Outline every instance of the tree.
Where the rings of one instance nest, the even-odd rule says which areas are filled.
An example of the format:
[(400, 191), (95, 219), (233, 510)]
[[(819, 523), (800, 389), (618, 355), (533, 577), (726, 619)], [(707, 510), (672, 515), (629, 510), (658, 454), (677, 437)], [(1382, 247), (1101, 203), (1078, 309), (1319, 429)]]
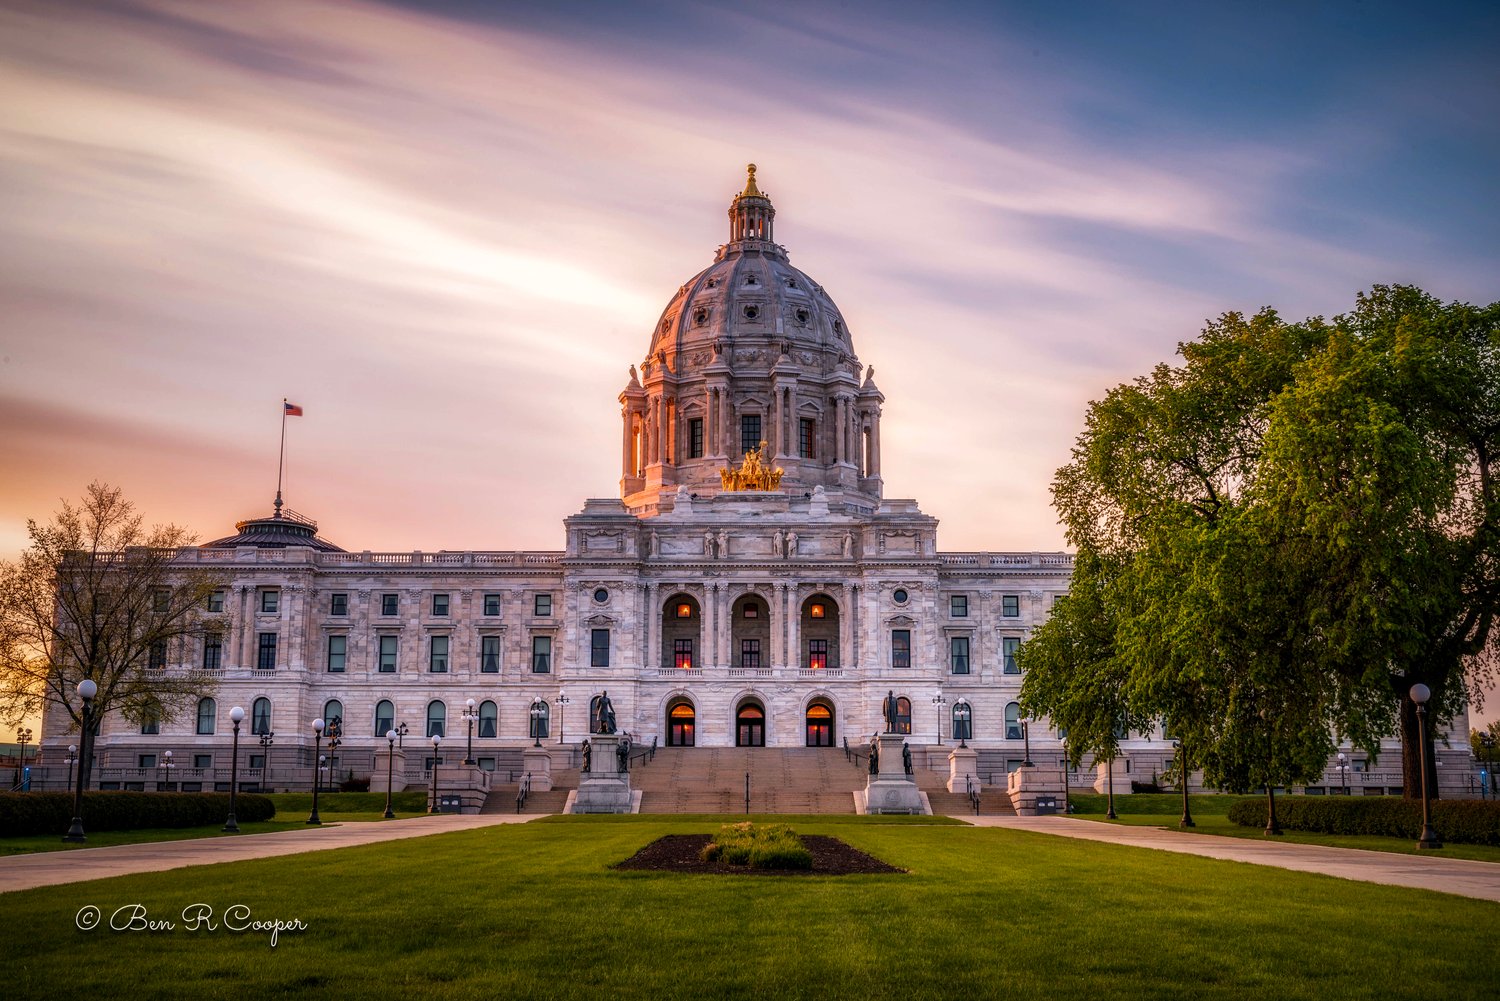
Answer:
[[(184, 655), (188, 644), (207, 632), (225, 633), (229, 621), (223, 611), (209, 612), (210, 597), (226, 586), (227, 578), (215, 569), (174, 562), (180, 549), (193, 541), (186, 531), (170, 524), (147, 529), (119, 489), (95, 482), (77, 507), (67, 502), (48, 525), (27, 521), (31, 545), (16, 562), (0, 563), (0, 713), (10, 722), (43, 710), (66, 713), (75, 728), (82, 725), (83, 706), (76, 692), (80, 681), (91, 678), (99, 688), (91, 712), (94, 734), (105, 717), (117, 712), (134, 723), (152, 717), (166, 722), (215, 688), (217, 676)], [(90, 763), (82, 762), (86, 780)]]

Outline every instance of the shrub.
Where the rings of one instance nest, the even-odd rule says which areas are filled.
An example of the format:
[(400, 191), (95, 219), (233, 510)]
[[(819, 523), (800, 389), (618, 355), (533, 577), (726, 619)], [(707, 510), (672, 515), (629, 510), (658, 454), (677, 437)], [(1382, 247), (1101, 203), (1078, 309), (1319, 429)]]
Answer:
[[(1422, 825), (1421, 802), (1391, 797), (1299, 797), (1277, 798), (1278, 823), (1287, 830), (1343, 835), (1377, 835), (1415, 840), (1420, 837)], [(1431, 822), (1440, 840), (1459, 844), (1500, 845), (1500, 803), (1469, 800), (1438, 800), (1431, 803)], [(1230, 821), (1243, 826), (1264, 827), (1266, 822), (1266, 802), (1262, 798), (1237, 802), (1228, 813)]]
[(757, 825), (747, 822), (737, 824), (723, 826), (701, 853), (704, 861), (721, 861), (727, 864), (748, 866), (759, 869), (811, 869), (812, 856), (791, 828), (785, 825)]
[[(229, 795), (216, 793), (86, 792), (83, 797), (84, 831), (129, 830), (165, 828), (184, 828), (222, 824), (228, 815)], [(0, 793), (0, 838), (54, 833), (60, 836), (68, 830), (73, 814), (73, 794), (61, 792)], [(277, 810), (271, 800), (263, 796), (240, 793), (236, 801), (236, 817), (243, 821), (261, 821), (273, 818)]]

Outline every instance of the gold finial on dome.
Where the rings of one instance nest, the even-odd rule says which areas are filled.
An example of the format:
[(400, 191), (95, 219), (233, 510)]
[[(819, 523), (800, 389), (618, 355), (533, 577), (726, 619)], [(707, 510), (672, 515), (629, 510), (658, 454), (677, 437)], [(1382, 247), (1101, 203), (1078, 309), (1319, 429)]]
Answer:
[(742, 193), (743, 197), (764, 197), (758, 188), (755, 180), (756, 166), (753, 162), (747, 165), (748, 178), (746, 187)]

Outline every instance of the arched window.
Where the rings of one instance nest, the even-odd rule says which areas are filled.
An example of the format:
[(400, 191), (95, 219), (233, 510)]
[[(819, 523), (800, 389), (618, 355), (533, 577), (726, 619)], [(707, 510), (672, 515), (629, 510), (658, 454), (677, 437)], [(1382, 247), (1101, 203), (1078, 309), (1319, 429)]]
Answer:
[(908, 734), (912, 733), (911, 708), (911, 701), (905, 697), (900, 697), (897, 701), (896, 725), (895, 732), (902, 734)]
[(252, 703), (252, 725), (251, 734), (256, 735), (263, 735), (271, 733), (271, 713), (272, 709), (270, 700), (265, 697), (259, 697)]
[(394, 728), (394, 710), (393, 703), (389, 700), (380, 700), (375, 707), (374, 732), (376, 737), (383, 737)]
[(951, 737), (956, 740), (965, 741), (972, 738), (973, 730), (973, 721), (972, 708), (966, 700), (959, 700), (953, 705)]
[(326, 702), (323, 711), (323, 718), (325, 722), (325, 735), (334, 735), (334, 727), (336, 721), (341, 732), (344, 721), (344, 711), (341, 701), (334, 699)]
[(1005, 740), (1022, 740), (1023, 736), (1019, 704), (1015, 702), (1009, 702), (1005, 708)]
[(479, 705), (478, 736), (482, 738), (495, 738), (498, 734), (498, 708), (494, 701), (486, 700)]
[(197, 704), (197, 716), (196, 733), (202, 735), (211, 735), (215, 733), (216, 719), (216, 701), (211, 698), (202, 698)]
[(446, 720), (446, 706), (441, 700), (434, 700), (427, 706), (427, 720), (426, 737), (446, 736), (445, 728)]

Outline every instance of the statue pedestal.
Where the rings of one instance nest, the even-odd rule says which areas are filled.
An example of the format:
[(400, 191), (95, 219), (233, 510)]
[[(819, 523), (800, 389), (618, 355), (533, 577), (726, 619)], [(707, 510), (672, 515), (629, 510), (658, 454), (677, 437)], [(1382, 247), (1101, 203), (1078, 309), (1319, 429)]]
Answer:
[(628, 773), (619, 768), (618, 756), (624, 737), (618, 734), (595, 734), (588, 738), (590, 749), (590, 770), (581, 774), (572, 810), (574, 814), (591, 813), (632, 813), (632, 797)]
[(1063, 808), (1065, 773), (1060, 769), (1044, 768), (1033, 765), (1020, 767), (1007, 775), (1007, 792), (1017, 816), (1030, 816), (1060, 812)]
[(950, 767), (950, 775), (945, 788), (951, 793), (966, 794), (971, 788), (975, 792), (982, 792), (982, 788), (977, 770), (977, 751), (971, 748), (961, 747), (952, 750), (948, 756)]
[(1095, 792), (1102, 795), (1109, 791), (1110, 785), (1111, 769), (1113, 773), (1113, 794), (1116, 796), (1132, 794), (1131, 776), (1127, 769), (1126, 759), (1118, 757), (1112, 761), (1099, 761), (1096, 765), (1096, 777), (1092, 787)]
[(531, 792), (550, 791), (553, 787), (551, 775), (551, 755), (547, 747), (527, 747), (523, 752), (523, 773), (529, 777)]
[(913, 777), (906, 774), (902, 752), (906, 741), (905, 735), (888, 733), (878, 735), (879, 756), (877, 773), (872, 773), (865, 791), (865, 812), (871, 814), (926, 814), (928, 810)]
[[(371, 776), (370, 792), (384, 794), (390, 791), (403, 791), (406, 787), (405, 769), (407, 756), (402, 748), (390, 749), (388, 745), (380, 748), (375, 752), (373, 769)], [(388, 790), (388, 777), (393, 788)]]

